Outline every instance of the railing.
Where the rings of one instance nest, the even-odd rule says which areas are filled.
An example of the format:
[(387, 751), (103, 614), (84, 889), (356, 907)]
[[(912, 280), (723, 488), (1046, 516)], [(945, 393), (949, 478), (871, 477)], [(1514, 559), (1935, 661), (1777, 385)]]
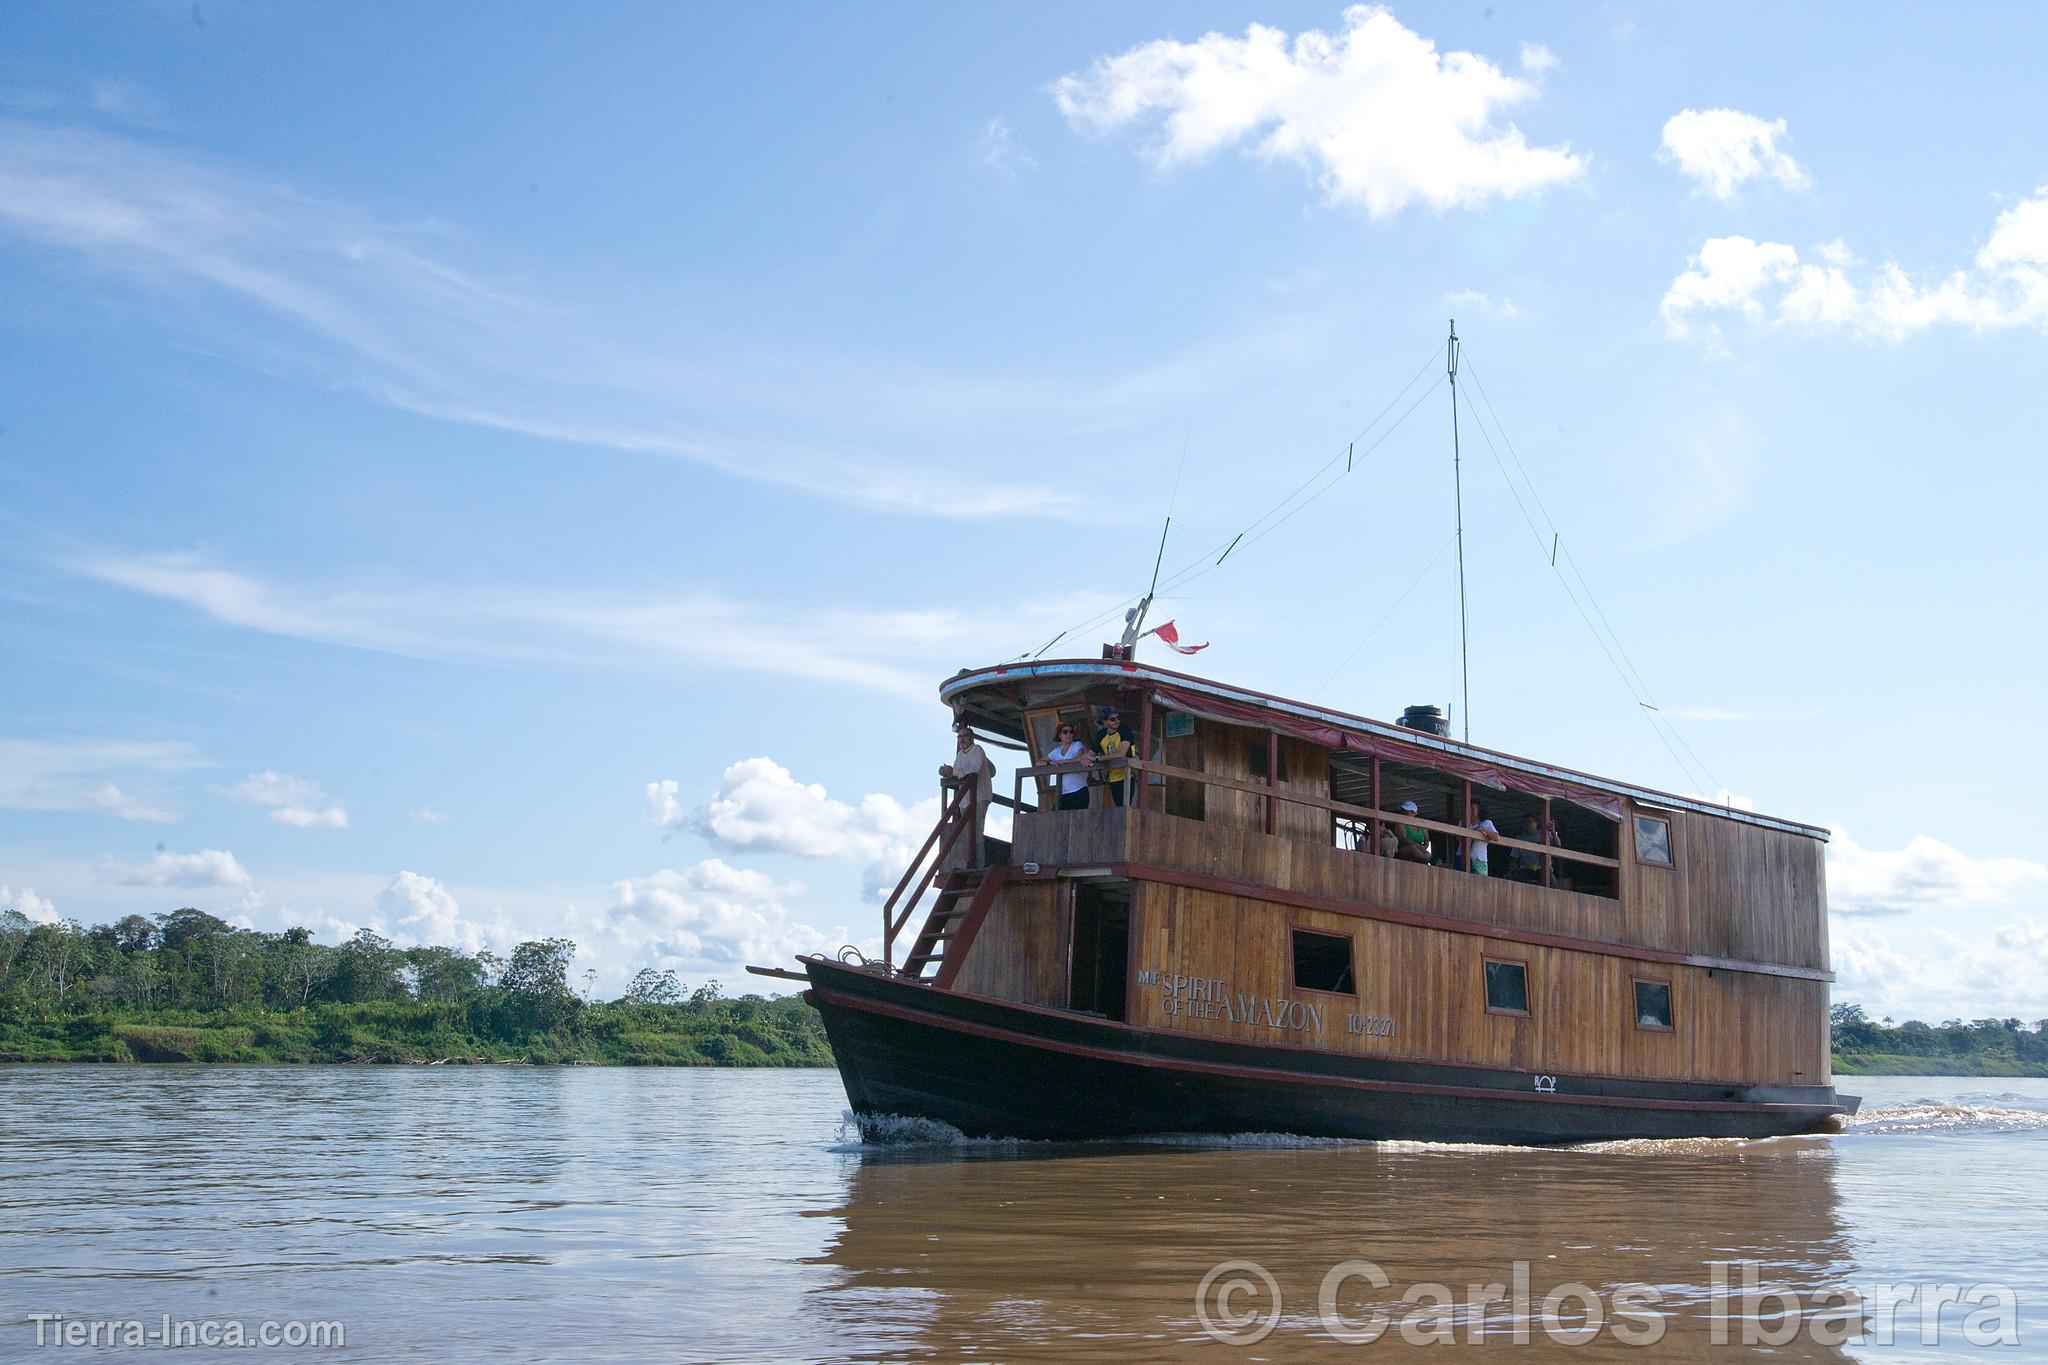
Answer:
[(1273, 783), (1249, 782), (1139, 759), (1104, 757), (1087, 764), (1051, 764), (1016, 769), (1014, 807), (1021, 812), (1029, 809), (1022, 804), (1024, 779), (1072, 776), (1078, 769), (1092, 775), (1112, 767), (1127, 770), (1140, 791), (1144, 790), (1143, 774), (1147, 773), (1264, 798), (1269, 803), (1265, 832), (1274, 833), (1273, 802), (1288, 803), (1323, 811), (1365, 824), (1371, 852), (1378, 856), (1381, 826), (1418, 828), (1458, 839), (1469, 860), (1469, 844), (1476, 840), (1498, 847), (1534, 853), (1541, 858), (1540, 884), (1552, 885), (1552, 860), (1582, 864), (1612, 870), (1621, 868), (1620, 859), (1570, 849), (1554, 844), (1532, 842), (1503, 836), (1477, 834), (1468, 827), (1398, 811), (1389, 812), (1304, 794)]
[[(941, 815), (882, 908), (883, 925), (884, 969), (893, 973), (893, 943), (912, 916), (923, 894), (963, 833), (976, 828), (978, 781), (966, 780), (960, 782), (953, 798), (942, 810)], [(977, 861), (978, 850), (970, 850), (970, 861)], [(930, 867), (926, 866), (927, 855), (933, 855)], [(895, 910), (900, 901), (903, 905), (899, 916)]]

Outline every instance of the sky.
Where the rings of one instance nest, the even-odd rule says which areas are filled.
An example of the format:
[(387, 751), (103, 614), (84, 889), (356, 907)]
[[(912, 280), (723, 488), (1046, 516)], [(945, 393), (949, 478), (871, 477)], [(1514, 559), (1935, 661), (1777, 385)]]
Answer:
[[(929, 827), (950, 738), (938, 682), (1042, 647), (1089, 658), (1146, 579), (1170, 517), (1158, 619), (1211, 646), (1183, 666), (1233, 683), (1378, 717), (1435, 701), (1485, 746), (1827, 826), (1836, 997), (1897, 1018), (2048, 1017), (2048, 833), (2026, 793), (2048, 757), (2033, 707), (2047, 652), (2025, 601), (2044, 564), (2041, 377), (2048, 372), (2048, 127), (2036, 94), (2048, 12), (1766, 5), (795, 7), (180, 3), (0, 9), (0, 906), (87, 923), (193, 905), (245, 925), (492, 948), (562, 934), (601, 994), (644, 966), (759, 988), (740, 965), (878, 941), (879, 894)], [(1461, 698), (1456, 529), (1463, 494), (1470, 712)], [(1455, 469), (1443, 346), (1452, 317), (1463, 340)]]

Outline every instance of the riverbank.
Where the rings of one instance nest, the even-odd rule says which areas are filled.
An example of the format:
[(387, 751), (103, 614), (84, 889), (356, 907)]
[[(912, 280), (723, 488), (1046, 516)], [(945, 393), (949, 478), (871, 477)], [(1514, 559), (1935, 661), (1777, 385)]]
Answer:
[(529, 1027), (501, 1012), (459, 1003), (400, 1001), (316, 1004), (289, 1010), (249, 1007), (205, 1009), (73, 1009), (47, 1012), (0, 1008), (0, 1062), (193, 1062), (239, 1064), (314, 1063), (498, 1064), (755, 1067), (823, 1067), (833, 1061), (816, 1014), (795, 997), (745, 997), (672, 1004), (589, 1003), (543, 1027)]
[(1998, 1077), (2034, 1078), (2048, 1077), (2048, 1070), (2036, 1063), (1998, 1056), (1967, 1056), (1948, 1058), (1900, 1054), (1851, 1054), (1837, 1053), (1832, 1060), (1835, 1075)]

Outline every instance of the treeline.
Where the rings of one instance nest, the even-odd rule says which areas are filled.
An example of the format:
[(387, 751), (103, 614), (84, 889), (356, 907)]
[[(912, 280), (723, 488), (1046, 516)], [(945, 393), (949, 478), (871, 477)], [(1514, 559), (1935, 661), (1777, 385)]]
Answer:
[(1896, 1026), (1890, 1018), (1874, 1021), (1856, 1004), (1840, 1003), (1830, 1009), (1835, 1070), (1849, 1074), (2048, 1076), (2048, 1019), (2027, 1024), (2016, 1018), (1943, 1021), (1939, 1026), (1912, 1019)]
[(520, 943), (505, 957), (438, 946), (402, 948), (367, 928), (339, 946), (319, 944), (304, 927), (276, 933), (241, 929), (195, 908), (154, 916), (130, 915), (105, 926), (33, 922), (17, 911), (0, 912), (0, 1061), (499, 1062), (689, 1065), (830, 1065), (831, 1055), (815, 1013), (795, 998), (725, 997), (714, 980), (686, 994), (674, 972), (643, 969), (616, 1001), (586, 1000), (570, 984), (574, 942), (559, 937)]

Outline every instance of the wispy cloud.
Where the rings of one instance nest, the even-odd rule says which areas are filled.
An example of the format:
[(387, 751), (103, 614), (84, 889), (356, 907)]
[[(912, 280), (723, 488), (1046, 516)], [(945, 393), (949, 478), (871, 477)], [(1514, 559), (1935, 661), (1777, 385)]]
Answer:
[[(858, 353), (795, 351), (720, 322), (718, 305), (698, 299), (624, 299), (513, 261), (444, 222), (395, 222), (218, 161), (114, 134), (0, 118), (0, 238), (74, 255), (163, 308), (173, 325), (245, 354), (252, 365), (297, 364), (322, 383), (413, 414), (581, 447), (683, 459), (728, 476), (873, 509), (949, 518), (1028, 517), (1089, 520), (1101, 515), (1070, 490), (1084, 466), (1058, 467), (1048, 443), (1145, 431), (1164, 407), (1213, 394), (1220, 383), (1256, 383), (1261, 366), (1286, 361), (1327, 303), (1269, 319), (1243, 318), (1218, 335), (1120, 372), (994, 372)], [(985, 135), (982, 152), (1016, 168), (1026, 161), (1000, 120)]]
[(70, 811), (98, 810), (132, 821), (171, 822), (179, 819), (175, 810), (164, 800), (136, 795), (112, 780), (159, 782), (173, 774), (203, 766), (204, 761), (193, 746), (183, 741), (132, 741), (109, 739), (0, 739), (0, 809)]
[[(1340, 33), (1307, 30), (1292, 38), (1275, 28), (1253, 23), (1241, 39), (1212, 32), (1192, 42), (1164, 39), (1144, 44), (1056, 81), (1051, 94), (1071, 124), (1104, 133), (1159, 117), (1164, 131), (1145, 153), (1162, 172), (1198, 162), (1227, 147), (1247, 143), (1263, 159), (1293, 161), (1311, 170), (1328, 202), (1358, 206), (1377, 219), (1417, 202), (1438, 210), (1473, 207), (1575, 180), (1587, 161), (1564, 146), (1532, 146), (1517, 126), (1496, 122), (1502, 112), (1536, 97), (1537, 85), (1470, 51), (1439, 52), (1432, 41), (1408, 29), (1382, 7), (1359, 5), (1346, 10)], [(1537, 44), (1523, 45), (1523, 66), (1532, 75), (1557, 64), (1554, 56)]]
[(1897, 341), (1928, 329), (1946, 326), (1985, 330), (2028, 326), (2048, 330), (2048, 185), (1999, 214), (1971, 266), (1919, 283), (1894, 261), (1870, 270), (1839, 240), (1822, 244), (1806, 258), (1792, 245), (1737, 236), (1708, 238), (1664, 294), (1660, 308), (1668, 333), (1679, 338), (1693, 334), (1698, 317), (1732, 313), (1755, 324)]
[(245, 888), (253, 885), (253, 878), (232, 853), (224, 850), (205, 849), (189, 853), (160, 851), (140, 866), (127, 866), (109, 861), (103, 865), (101, 875), (108, 880), (136, 886), (196, 888)]
[(984, 165), (1000, 174), (1014, 179), (1022, 171), (1036, 169), (1038, 163), (1022, 145), (1006, 119), (996, 115), (984, 128), (977, 143), (980, 159)]
[(1521, 311), (1511, 298), (1504, 296), (1496, 298), (1477, 290), (1466, 289), (1444, 296), (1443, 302), (1448, 308), (1468, 313), (1475, 313), (1498, 321), (1512, 321), (1520, 318)]
[(73, 561), (68, 567), (83, 576), (186, 606), (222, 623), (282, 636), (429, 659), (552, 660), (615, 665), (684, 662), (832, 682), (919, 700), (932, 697), (933, 679), (964, 665), (1015, 652), (1108, 605), (1106, 596), (1067, 596), (970, 611), (954, 607), (884, 610), (824, 605), (793, 610), (744, 601), (708, 591), (673, 594), (547, 590), (483, 592), (425, 588), (380, 594), (274, 582), (189, 555), (133, 557), (103, 556)]
[(2011, 856), (1973, 857), (1929, 836), (1916, 836), (1898, 851), (1865, 848), (1838, 826), (1826, 850), (1830, 908), (1844, 915), (1891, 915), (1923, 910), (1947, 912), (1960, 908), (1990, 906), (2008, 902), (2015, 894), (2035, 890), (2048, 883), (2048, 865)]

